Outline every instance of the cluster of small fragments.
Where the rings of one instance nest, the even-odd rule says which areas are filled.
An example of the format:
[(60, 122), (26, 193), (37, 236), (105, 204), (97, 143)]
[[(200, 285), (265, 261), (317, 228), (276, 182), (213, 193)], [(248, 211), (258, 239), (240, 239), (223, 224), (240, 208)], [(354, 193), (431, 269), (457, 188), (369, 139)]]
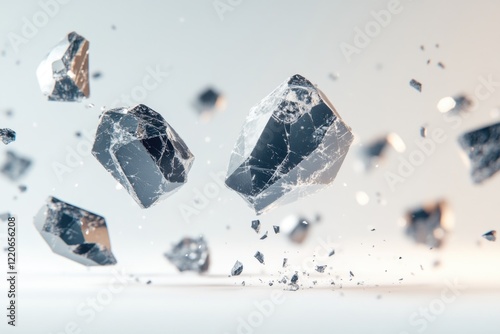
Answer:
[[(251, 109), (231, 154), (225, 184), (239, 195), (258, 215), (317, 192), (333, 183), (354, 139), (353, 133), (323, 92), (303, 76), (296, 74), (286, 80)], [(171, 195), (188, 180), (188, 175), (195, 158), (184, 141), (160, 113), (145, 105), (140, 104), (104, 110), (100, 118), (91, 153), (143, 209), (148, 208)], [(49, 197), (34, 220), (37, 229), (54, 253), (87, 266), (113, 265), (117, 263), (111, 249), (110, 234), (105, 218), (56, 198)], [(53, 48), (39, 66), (36, 72), (42, 94), (50, 101), (79, 102), (90, 96), (89, 73), (89, 41), (73, 31)], [(470, 161), (470, 173), (473, 183), (483, 183), (500, 170), (500, 122), (465, 133), (459, 137), (458, 142)], [(420, 205), (408, 211), (405, 216), (406, 232), (415, 242), (431, 248), (441, 248), (452, 229), (451, 209), (445, 199)], [(190, 271), (202, 274), (209, 270), (210, 254), (207, 242), (203, 236), (182, 238), (163, 255), (181, 272)], [(301, 244), (306, 240), (315, 221), (291, 214), (280, 223), (262, 231), (260, 219), (252, 220), (250, 226), (262, 241), (279, 234), (287, 237), (292, 243)], [(390, 147), (401, 154), (406, 148), (404, 142), (396, 133), (389, 133), (363, 146), (360, 155), (365, 171), (378, 167)], [(225, 97), (213, 88), (208, 88), (200, 93), (193, 105), (203, 118), (225, 108)], [(32, 164), (31, 160), (11, 151), (7, 151), (6, 160), (0, 168), (0, 173), (15, 183), (27, 172)], [(469, 111), (473, 102), (463, 93), (454, 97), (443, 98), (437, 106), (441, 113), (460, 113)], [(310, 276), (307, 272), (294, 271), (283, 275), (280, 279), (269, 281), (269, 285), (282, 284), (294, 291), (299, 289), (301, 276)], [(16, 140), (16, 132), (8, 128), (0, 128), (0, 140), (7, 145)], [(242, 275), (244, 264), (237, 260), (229, 271), (231, 277)], [(257, 249), (253, 256), (258, 263), (266, 265), (264, 253)], [(408, 84), (418, 92), (422, 92), (422, 83), (412, 78)], [(327, 274), (328, 264), (315, 264), (314, 272)], [(481, 236), (491, 242), (496, 241), (496, 230), (491, 230)], [(427, 128), (423, 125), (420, 129), (420, 136), (426, 138)], [(283, 269), (290, 265), (286, 256), (281, 264)], [(328, 257), (335, 255), (335, 249), (330, 249)], [(101, 72), (94, 72), (93, 79), (101, 76)], [(351, 270), (347, 275), (351, 279), (355, 276)], [(439, 61), (438, 66), (443, 70), (445, 65)], [(0, 216), (2, 220), (10, 214)]]

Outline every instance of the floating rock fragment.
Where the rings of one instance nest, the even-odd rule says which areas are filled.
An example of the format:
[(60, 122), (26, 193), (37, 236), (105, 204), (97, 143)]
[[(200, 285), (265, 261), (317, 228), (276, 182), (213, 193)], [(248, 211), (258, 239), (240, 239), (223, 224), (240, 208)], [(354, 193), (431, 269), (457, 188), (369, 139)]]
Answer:
[(361, 160), (362, 168), (366, 171), (371, 170), (374, 166), (378, 166), (387, 154), (387, 150), (391, 147), (396, 151), (400, 153), (404, 152), (406, 150), (406, 146), (403, 140), (398, 134), (394, 133), (390, 133), (371, 142), (362, 147), (361, 152)]
[(448, 96), (440, 99), (437, 105), (437, 109), (442, 113), (458, 114), (470, 111), (473, 104), (472, 100), (464, 94), (461, 94), (454, 97)]
[(302, 243), (306, 238), (309, 232), (310, 224), (307, 219), (294, 215), (289, 215), (281, 222), (280, 229), (283, 233), (287, 235), (292, 242), (298, 243)]
[(324, 273), (327, 266), (325, 265), (317, 265), (315, 268), (316, 271), (320, 273)]
[(496, 174), (500, 169), (500, 122), (492, 125), (468, 132), (460, 136), (458, 141), (470, 161), (470, 175), (473, 182), (479, 184)]
[(406, 215), (406, 234), (412, 238), (418, 243), (437, 248), (441, 247), (451, 229), (452, 221), (451, 216), (451, 212), (445, 201), (439, 201), (413, 210), (408, 211)]
[(236, 262), (233, 267), (231, 271), (231, 275), (233, 276), (237, 276), (241, 274), (243, 270), (243, 264), (241, 262), (237, 261)]
[(1, 128), (0, 131), (0, 140), (6, 145), (16, 140), (16, 133), (14, 130), (7, 128)]
[(253, 220), (251, 223), (251, 228), (257, 233), (259, 233), (261, 225), (260, 221), (258, 220)]
[(167, 259), (173, 264), (175, 265), (180, 272), (188, 271), (192, 271), (200, 273), (206, 272), (209, 268), (210, 261), (209, 260), (209, 252), (207, 243), (202, 236), (195, 238), (185, 237), (178, 243), (172, 247), (172, 249), (164, 254)]
[(421, 92), (422, 90), (422, 84), (416, 80), (415, 79), (411, 79), (410, 84), (410, 86), (417, 90), (417, 91)]
[(226, 104), (225, 98), (217, 91), (212, 88), (208, 88), (202, 92), (198, 97), (195, 102), (195, 107), (201, 117), (207, 119), (213, 116), (217, 112), (224, 111)]
[(280, 233), (280, 227), (275, 225), (273, 225), (273, 229), (275, 233), (276, 234)]
[(6, 151), (6, 160), (0, 169), (0, 173), (12, 181), (16, 181), (20, 180), (24, 176), (25, 176), (32, 164), (32, 162), (29, 158), (21, 156), (16, 153), (12, 151)]
[(37, 229), (51, 248), (53, 252), (79, 263), (87, 266), (108, 265), (113, 265), (117, 263), (111, 251), (111, 247), (108, 230), (105, 219), (98, 215), (62, 201), (53, 197), (49, 197), (46, 205), (43, 206), (35, 218), (34, 222)]
[(171, 126), (166, 122), (160, 114), (142, 104), (130, 108), (118, 108), (105, 111), (101, 117), (92, 151), (92, 153), (97, 159), (129, 193), (142, 208), (148, 208), (163, 198), (171, 194), (187, 181), (187, 175), (195, 158), (184, 142)]
[(482, 235), (482, 237), (489, 241), (493, 241), (492, 242), (496, 241), (496, 230), (492, 230)]
[(51, 50), (47, 56), (41, 63), (37, 69), (37, 77), (42, 93), (47, 97), (49, 101), (69, 101), (67, 102), (81, 101), (83, 97), (88, 98), (90, 94), (89, 85), (89, 76), (88, 55), (89, 43), (86, 39), (74, 32), (71, 32), (57, 45)]
[(257, 251), (254, 256), (261, 264), (265, 264), (264, 261), (264, 255), (259, 251)]
[(251, 109), (231, 156), (226, 181), (226, 185), (235, 191), (259, 214), (281, 205), (289, 203), (320, 190), (333, 182), (353, 140), (351, 130), (342, 120), (334, 108), (321, 91), (301, 75), (295, 75), (286, 81)]

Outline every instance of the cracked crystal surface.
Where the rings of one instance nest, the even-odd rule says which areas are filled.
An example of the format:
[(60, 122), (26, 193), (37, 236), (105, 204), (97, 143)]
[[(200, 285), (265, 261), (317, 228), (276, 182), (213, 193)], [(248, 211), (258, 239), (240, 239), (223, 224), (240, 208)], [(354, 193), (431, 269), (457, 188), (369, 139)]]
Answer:
[(251, 109), (232, 153), (227, 174), (226, 185), (240, 194), (255, 211), (259, 214), (281, 205), (289, 203), (320, 190), (333, 182), (353, 140), (351, 130), (342, 120), (334, 108), (321, 91), (301, 75), (293, 75), (258, 104)]
[(148, 107), (141, 104), (134, 107), (112, 109), (103, 113), (98, 127), (92, 153), (97, 159), (129, 193), (142, 208), (147, 208), (169, 195), (187, 181), (187, 175), (195, 158), (184, 142), (171, 126), (165, 121), (161, 115)]
[(53, 252), (79, 263), (87, 266), (108, 265), (116, 264), (116, 260), (111, 251), (111, 246), (107, 226), (104, 218), (98, 215), (62, 201), (53, 197), (49, 197), (46, 205), (43, 206), (35, 218), (34, 222), (37, 229), (51, 248)]
[(477, 184), (481, 183), (496, 174), (500, 169), (500, 122), (492, 125), (475, 130), (464, 134), (459, 137), (458, 142), (469, 158), (470, 164), (470, 173), (472, 181)]
[(74, 32), (71, 32), (58, 44), (53, 48), (39, 66), (36, 73), (41, 91), (47, 97), (49, 101), (69, 101), (67, 102), (81, 101), (84, 97), (88, 98), (90, 94), (89, 83), (89, 74), (88, 55), (89, 43), (86, 39)]
[(406, 229), (406, 234), (414, 239), (418, 243), (438, 248), (442, 246), (451, 228), (452, 223), (451, 212), (445, 201), (439, 201), (410, 211), (406, 215), (406, 220), (407, 224)]
[(203, 237), (201, 236), (197, 238), (184, 237), (180, 242), (173, 246), (170, 251), (164, 254), (167, 259), (178, 268), (179, 272), (188, 271), (194, 271), (199, 273), (206, 272), (209, 267), (209, 252), (207, 244)]

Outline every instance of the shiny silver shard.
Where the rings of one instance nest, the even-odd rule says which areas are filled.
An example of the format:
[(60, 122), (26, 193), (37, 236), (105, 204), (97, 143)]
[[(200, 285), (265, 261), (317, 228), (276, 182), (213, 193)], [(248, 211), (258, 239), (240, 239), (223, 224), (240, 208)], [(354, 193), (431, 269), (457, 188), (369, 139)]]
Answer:
[(264, 254), (259, 251), (257, 251), (254, 256), (261, 264), (265, 264), (264, 261)]
[(237, 261), (236, 262), (233, 267), (231, 271), (231, 275), (233, 276), (237, 276), (241, 274), (243, 270), (243, 264), (241, 262)]
[(200, 273), (206, 272), (209, 267), (209, 253), (208, 246), (204, 238), (202, 236), (195, 238), (185, 237), (178, 243), (172, 247), (170, 251), (166, 252), (164, 255), (171, 263), (175, 265), (180, 272), (189, 271), (194, 271)]
[(458, 142), (470, 161), (470, 175), (473, 182), (479, 184), (485, 181), (497, 173), (500, 169), (500, 123), (496, 123), (464, 134), (459, 137)]
[(425, 205), (422, 207), (408, 211), (406, 215), (406, 234), (415, 240), (415, 242), (426, 245), (432, 248), (438, 248), (442, 246), (447, 236), (451, 230), (452, 222), (451, 211), (445, 201), (438, 201), (434, 203)]
[(16, 140), (16, 133), (14, 130), (7, 128), (0, 128), (0, 140), (6, 145)]
[(65, 101), (70, 102), (81, 101), (84, 97), (88, 98), (90, 94), (89, 83), (89, 69), (88, 58), (89, 42), (83, 37), (72, 31), (58, 44), (51, 50), (47, 56), (38, 67), (36, 72), (40, 88), (43, 94), (47, 97), (49, 101)]
[(351, 130), (342, 120), (332, 105), (319, 89), (302, 76), (296, 74), (287, 80), (255, 106), (250, 111), (231, 156), (226, 179), (226, 185), (237, 192), (259, 214), (281, 205), (289, 203), (320, 190), (333, 182), (353, 140)]
[(0, 169), (0, 173), (12, 181), (17, 181), (26, 175), (32, 164), (31, 159), (20, 155), (11, 151), (6, 151), (6, 159), (1, 168)]
[(141, 104), (134, 107), (110, 109), (102, 114), (92, 149), (92, 153), (97, 159), (129, 193), (142, 208), (148, 208), (163, 198), (171, 194), (186, 182), (188, 173), (194, 160), (194, 156), (181, 138), (160, 114)]
[(51, 248), (53, 252), (69, 259), (87, 266), (109, 265), (113, 265), (117, 263), (111, 251), (111, 246), (106, 222), (103, 217), (62, 201), (53, 197), (49, 197), (46, 204), (40, 210), (34, 220), (35, 226), (45, 240)]

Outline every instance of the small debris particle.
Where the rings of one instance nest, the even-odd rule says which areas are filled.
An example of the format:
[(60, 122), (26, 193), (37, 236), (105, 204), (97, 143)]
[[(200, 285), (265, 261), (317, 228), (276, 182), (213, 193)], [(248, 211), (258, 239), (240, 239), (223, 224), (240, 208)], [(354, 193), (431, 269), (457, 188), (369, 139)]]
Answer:
[(14, 130), (7, 128), (0, 128), (0, 140), (6, 145), (16, 140), (16, 133)]
[(421, 45), (420, 48), (423, 52), (425, 50), (424, 45)]
[(83, 135), (82, 134), (80, 131), (76, 131), (78, 132), (75, 132), (75, 136), (78, 138), (79, 138)]
[(145, 283), (149, 285), (153, 282), (150, 280), (149, 280)]
[(260, 237), (260, 240), (262, 240), (266, 239), (268, 235), (268, 231), (266, 231), (265, 234)]
[(377, 230), (374, 228), (370, 230), (372, 231), (372, 232)]
[(350, 276), (350, 277), (354, 277), (354, 275), (352, 271), (349, 272)]
[(273, 227), (275, 234), (278, 234), (280, 231), (280, 227), (275, 225), (273, 225)]
[(288, 260), (288, 258), (284, 258), (283, 261), (282, 267), (285, 268), (287, 264)]
[(411, 79), (410, 83), (409, 81), (410, 86), (417, 90), (417, 91), (421, 92), (422, 90), (422, 84), (414, 79)]
[(254, 256), (261, 264), (265, 264), (264, 261), (264, 255), (259, 251), (257, 251)]
[(243, 264), (241, 262), (237, 261), (236, 261), (231, 271), (231, 275), (233, 276), (237, 276), (241, 274), (243, 270)]
[(325, 265), (317, 265), (315, 269), (316, 271), (320, 273), (324, 273), (327, 266)]
[(94, 79), (98, 79), (102, 77), (102, 72), (98, 71), (94, 71), (96, 72), (93, 72), (92, 77)]
[(245, 281), (242, 281), (241, 285), (244, 286), (245, 286)]
[(18, 188), (20, 192), (25, 192), (27, 190), (27, 186), (25, 185), (19, 185)]
[(290, 283), (296, 284), (299, 278), (298, 276), (298, 272), (294, 272), (296, 273), (291, 277), (290, 281), (292, 282)]
[(329, 253), (328, 256), (330, 257), (334, 255), (335, 254), (335, 250), (332, 249)]
[(492, 230), (482, 235), (482, 237), (489, 241), (493, 241), (492, 242), (496, 241), (496, 230)]
[(431, 61), (431, 59), (428, 59), (427, 61), (427, 65), (429, 65)]
[(445, 69), (445, 67), (443, 63), (442, 62), (438, 62), (437, 64), (440, 68)]
[(259, 233), (260, 229), (260, 227), (261, 225), (259, 220), (253, 220), (251, 223), (251, 228), (257, 233)]

